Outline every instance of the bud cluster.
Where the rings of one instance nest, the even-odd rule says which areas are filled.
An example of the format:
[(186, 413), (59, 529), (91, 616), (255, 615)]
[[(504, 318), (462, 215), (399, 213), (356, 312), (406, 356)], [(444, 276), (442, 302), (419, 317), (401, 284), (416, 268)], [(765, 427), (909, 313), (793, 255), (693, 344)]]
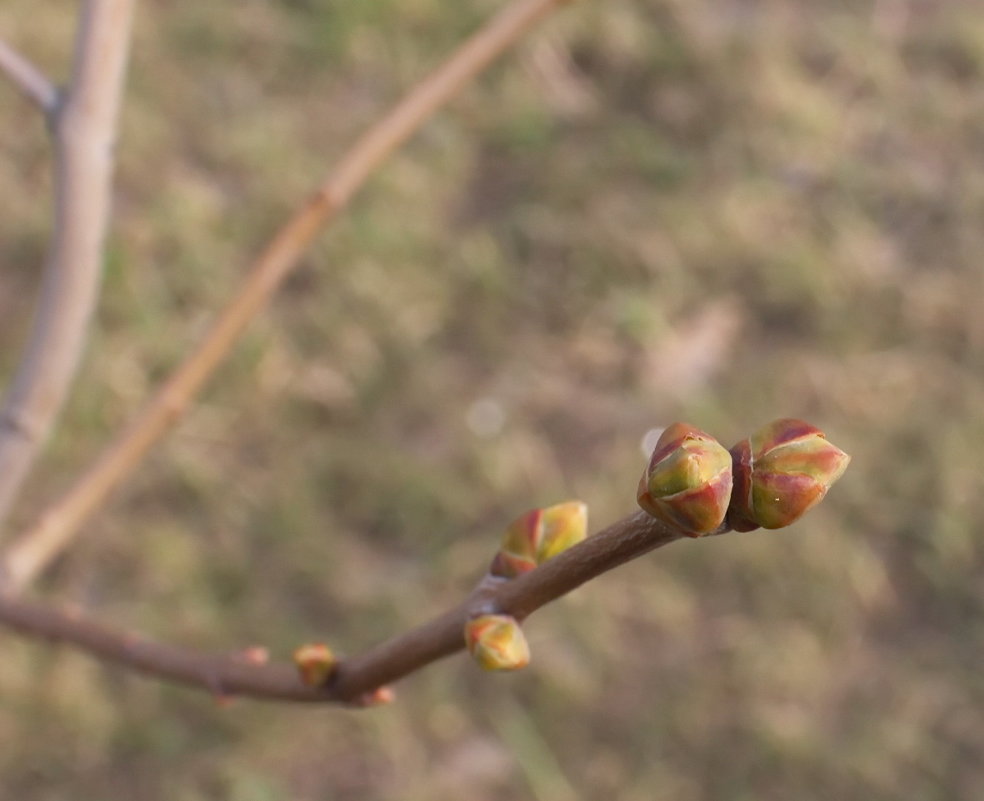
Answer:
[[(698, 537), (731, 529), (745, 531), (760, 527), (777, 528), (789, 525), (818, 503), (847, 467), (851, 457), (827, 441), (821, 430), (796, 419), (777, 420), (728, 450), (708, 434), (688, 424), (674, 423), (661, 434), (638, 486), (637, 500), (644, 511), (688, 536)], [(508, 526), (489, 571), (494, 580), (509, 579), (525, 574), (584, 539), (587, 531), (587, 507), (579, 501), (572, 501), (529, 511)], [(483, 614), (467, 621), (464, 632), (466, 647), (479, 665), (486, 670), (515, 670), (526, 666), (530, 658), (529, 646), (517, 620), (506, 614)]]
[[(507, 527), (499, 548), (489, 568), (489, 574), (496, 580), (515, 578), (530, 571), (585, 539), (587, 532), (587, 506), (580, 501), (569, 501), (548, 507), (534, 509), (520, 516)], [(481, 667), (487, 670), (515, 670), (526, 666), (530, 658), (529, 647), (518, 622), (510, 615), (486, 614), (469, 620), (465, 627), (464, 636), (469, 651)]]
[(851, 457), (828, 441), (819, 429), (802, 421), (788, 418), (774, 421), (727, 451), (711, 436), (687, 424), (676, 423), (667, 428), (660, 437), (640, 482), (637, 494), (639, 505), (651, 515), (694, 538), (729, 528), (744, 532), (760, 527), (773, 529), (788, 526), (817, 504), (846, 469)]

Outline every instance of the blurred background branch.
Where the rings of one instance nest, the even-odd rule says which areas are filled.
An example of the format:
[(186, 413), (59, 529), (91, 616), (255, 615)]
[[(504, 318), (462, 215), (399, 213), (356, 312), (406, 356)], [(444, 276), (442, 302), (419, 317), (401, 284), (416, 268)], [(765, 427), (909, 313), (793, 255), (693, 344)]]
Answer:
[(31, 62), (4, 40), (0, 39), (0, 70), (21, 93), (48, 116), (54, 112), (58, 99), (58, 91), (55, 85)]
[[(416, 86), (342, 157), (338, 166), (274, 236), (255, 261), (241, 287), (200, 342), (126, 428), (108, 446), (62, 497), (50, 505), (7, 552), (1, 570), (11, 588), (22, 588), (69, 544), (83, 523), (184, 412), (193, 397), (229, 351), (246, 326), (288, 274), (325, 225), (329, 223), (376, 168), (467, 83), (547, 13), (571, 0), (515, 0), (458, 48), (450, 58)], [(16, 383), (11, 405), (16, 412), (28, 405), (19, 399)], [(38, 438), (11, 439), (23, 451)], [(33, 378), (24, 382), (33, 387), (39, 383)], [(26, 457), (19, 455), (16, 467), (20, 467)], [(3, 464), (3, 451), (0, 447), (0, 468)], [(57, 286), (59, 298), (66, 292)], [(52, 347), (45, 336), (44, 347)], [(5, 483), (16, 486), (12, 477)]]
[[(12, 377), (0, 410), (0, 525), (4, 521), (23, 483), (58, 419), (88, 340), (88, 328), (97, 299), (104, 258), (103, 247), (109, 214), (117, 119), (129, 45), (133, 0), (87, 0), (81, 6), (71, 77), (62, 106), (54, 119), (54, 209), (50, 240), (35, 317), (19, 364)], [(54, 109), (54, 92), (34, 79), (30, 82), (47, 109)]]

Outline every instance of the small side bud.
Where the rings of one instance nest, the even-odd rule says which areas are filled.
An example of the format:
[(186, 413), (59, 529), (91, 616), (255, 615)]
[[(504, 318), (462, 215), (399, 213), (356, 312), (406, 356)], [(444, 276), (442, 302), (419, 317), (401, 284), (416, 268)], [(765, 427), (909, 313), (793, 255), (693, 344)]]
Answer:
[(395, 691), (389, 686), (383, 686), (362, 694), (353, 701), (352, 705), (359, 708), (366, 708), (385, 705), (393, 703), (396, 697)]
[(477, 617), (469, 620), (465, 627), (464, 635), (467, 648), (475, 660), (483, 669), (491, 671), (521, 669), (529, 663), (530, 655), (527, 641), (517, 621), (509, 615), (492, 614)]
[(309, 643), (301, 646), (293, 652), (293, 660), (298, 670), (302, 682), (307, 686), (318, 687), (325, 685), (333, 672), (337, 661), (332, 651), (327, 645), (319, 643)]
[(249, 646), (242, 651), (240, 655), (242, 660), (247, 663), (255, 665), (266, 665), (269, 661), (269, 650), (263, 646)]
[(648, 465), (640, 481), (637, 493), (638, 503), (647, 513), (681, 530), (689, 536), (696, 537), (713, 532), (723, 524), (732, 488), (732, 459), (730, 454), (716, 439), (688, 424), (675, 422), (665, 430), (658, 440)]
[(800, 420), (787, 418), (774, 421), (731, 448), (735, 484), (727, 521), (736, 531), (748, 531), (759, 527), (775, 529), (790, 525), (823, 499), (829, 489), (842, 475), (850, 462), (850, 456), (829, 442), (821, 430)]
[(519, 517), (507, 528), (500, 548), (490, 568), (490, 573), (496, 576), (512, 578), (529, 571), (584, 539), (587, 533), (587, 506), (579, 501), (570, 501), (549, 507), (532, 510)]

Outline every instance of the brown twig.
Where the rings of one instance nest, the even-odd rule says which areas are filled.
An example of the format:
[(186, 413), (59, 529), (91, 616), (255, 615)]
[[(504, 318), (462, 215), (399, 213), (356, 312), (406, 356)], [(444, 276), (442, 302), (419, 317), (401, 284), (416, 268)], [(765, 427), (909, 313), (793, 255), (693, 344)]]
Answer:
[(20, 53), (4, 41), (0, 39), (0, 72), (4, 73), (15, 87), (29, 100), (33, 102), (47, 117), (52, 115), (58, 103), (58, 89), (37, 67)]
[(253, 264), (245, 282), (202, 341), (115, 440), (109, 444), (88, 471), (15, 542), (3, 562), (3, 571), (11, 589), (25, 585), (67, 546), (85, 520), (175, 422), (245, 328), (321, 230), (344, 207), (374, 169), (415, 132), (442, 105), (543, 16), (571, 0), (515, 0), (461, 46), (446, 62), (419, 84), (355, 144), (313, 196), (282, 227)]
[[(134, 0), (88, 0), (83, 5), (76, 41), (71, 83), (63, 103), (51, 117), (55, 136), (55, 203), (52, 239), (44, 270), (40, 299), (27, 343), (0, 412), (0, 521), (6, 515), (59, 414), (80, 361), (101, 278), (103, 243), (109, 212), (114, 139), (126, 59)], [(21, 70), (43, 107), (55, 110), (54, 89), (39, 81), (40, 75)]]
[(322, 703), (353, 703), (366, 693), (409, 674), (464, 647), (463, 628), (468, 619), (478, 614), (501, 612), (520, 619), (602, 573), (683, 536), (645, 513), (636, 512), (518, 578), (491, 583), (483, 582), (462, 604), (425, 624), (382, 643), (364, 653), (340, 662), (328, 686), (316, 689), (302, 684), (293, 665), (278, 664), (258, 665), (239, 655), (209, 654), (147, 640), (141, 636), (108, 628), (80, 614), (64, 612), (8, 594), (0, 594), (0, 623), (27, 635), (68, 644), (102, 659), (157, 678), (200, 688), (217, 695)]

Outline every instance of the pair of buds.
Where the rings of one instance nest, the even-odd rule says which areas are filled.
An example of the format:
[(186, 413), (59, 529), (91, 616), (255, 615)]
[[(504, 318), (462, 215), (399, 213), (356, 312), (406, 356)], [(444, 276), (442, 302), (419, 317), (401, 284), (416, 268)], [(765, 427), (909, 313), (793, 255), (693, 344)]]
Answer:
[(843, 474), (850, 460), (849, 456), (828, 441), (818, 428), (799, 420), (782, 418), (766, 426), (728, 451), (713, 437), (687, 424), (676, 423), (667, 428), (660, 437), (640, 482), (637, 494), (639, 504), (646, 512), (694, 537), (712, 533), (725, 527), (739, 531), (748, 531), (759, 527), (774, 529), (788, 526), (823, 499), (831, 485)]
[[(579, 501), (569, 501), (549, 507), (534, 509), (514, 520), (506, 529), (500, 548), (490, 566), (489, 574), (500, 579), (511, 579), (533, 570), (541, 564), (585, 539), (587, 532), (587, 506)], [(529, 646), (518, 621), (511, 616), (503, 614), (487, 614), (473, 618), (466, 623), (464, 635), (467, 648), (480, 667), (492, 671), (515, 670), (526, 666), (530, 659)]]

